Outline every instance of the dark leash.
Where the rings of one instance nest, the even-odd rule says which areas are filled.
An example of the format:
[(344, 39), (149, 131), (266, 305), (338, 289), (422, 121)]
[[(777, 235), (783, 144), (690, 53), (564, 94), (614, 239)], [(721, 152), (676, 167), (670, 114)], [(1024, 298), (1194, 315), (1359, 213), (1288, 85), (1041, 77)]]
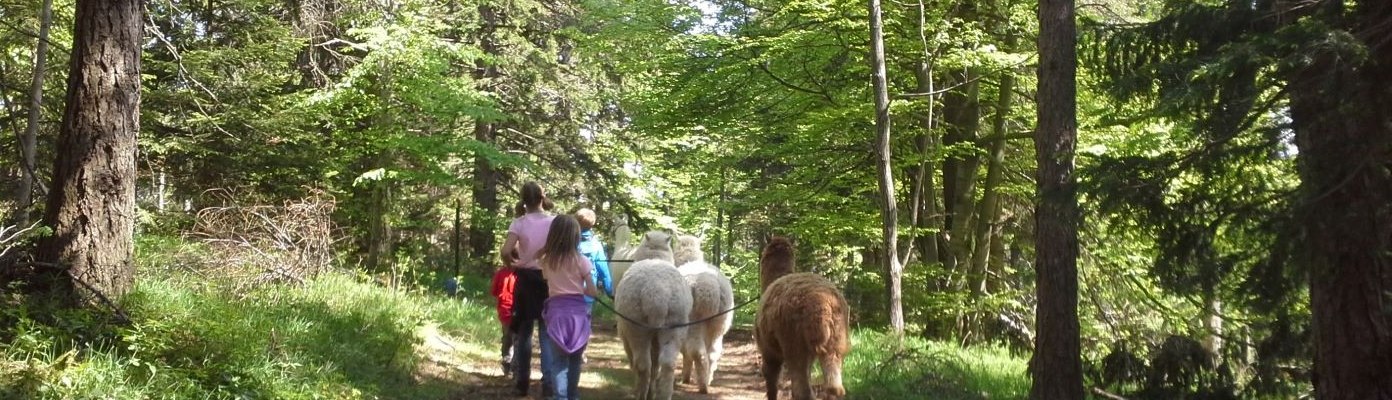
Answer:
[(679, 328), (699, 324), (711, 320), (745, 306), (758, 300), (760, 296), (756, 296), (748, 300), (733, 307), (699, 320), (678, 324), (660, 327), (652, 327), (628, 317), (624, 315), (598, 297), (595, 298), (595, 301), (625, 320), (638, 326), (646, 329), (655, 330), (665, 330)]

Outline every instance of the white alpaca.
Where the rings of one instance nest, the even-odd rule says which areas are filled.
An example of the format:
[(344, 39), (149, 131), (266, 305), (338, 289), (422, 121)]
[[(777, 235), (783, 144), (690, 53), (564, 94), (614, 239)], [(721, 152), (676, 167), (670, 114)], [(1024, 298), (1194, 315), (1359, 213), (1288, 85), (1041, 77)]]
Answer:
[[(670, 241), (670, 235), (661, 231), (650, 231), (645, 233), (638, 247), (630, 249), (625, 253), (611, 258), (618, 259), (627, 259), (632, 261), (623, 263), (617, 270), (611, 262), (611, 273), (616, 291), (628, 269), (636, 262), (645, 260), (654, 259), (664, 260), (676, 266)], [(625, 227), (622, 233), (628, 233)]]
[(695, 321), (711, 318), (703, 322), (689, 326), (686, 337), (682, 344), (683, 365), (682, 382), (689, 384), (694, 365), (699, 392), (705, 394), (712, 381), (723, 351), (723, 337), (731, 327), (733, 319), (733, 312), (726, 312), (718, 316), (715, 314), (732, 309), (734, 302), (731, 281), (716, 268), (701, 260), (695, 260), (680, 266), (679, 271), (689, 285), (693, 299), (690, 320)]
[(680, 267), (692, 261), (704, 261), (704, 255), (701, 249), (701, 239), (697, 237), (689, 235), (680, 235), (674, 246), (674, 265)]
[(625, 225), (619, 225), (615, 230), (613, 236), (613, 252), (609, 254), (610, 262), (610, 276), (612, 284), (616, 291), (619, 286), (621, 281), (627, 270), (633, 263), (633, 255), (637, 248), (631, 244), (632, 236), (631, 230)]
[(688, 328), (652, 329), (687, 323), (692, 307), (691, 290), (676, 267), (671, 263), (672, 255), (664, 233), (650, 231), (639, 251), (649, 250), (625, 272), (622, 285), (616, 289), (615, 301), (618, 312), (636, 323), (621, 317), (618, 322), (618, 331), (624, 345), (624, 349), (637, 378), (635, 388), (636, 398), (640, 400), (670, 399), (673, 391), (676, 358)]
[(632, 255), (634, 262), (652, 259), (656, 259), (663, 260), (675, 265), (673, 251), (670, 241), (670, 235), (665, 232), (659, 231), (648, 231), (644, 236), (639, 246)]

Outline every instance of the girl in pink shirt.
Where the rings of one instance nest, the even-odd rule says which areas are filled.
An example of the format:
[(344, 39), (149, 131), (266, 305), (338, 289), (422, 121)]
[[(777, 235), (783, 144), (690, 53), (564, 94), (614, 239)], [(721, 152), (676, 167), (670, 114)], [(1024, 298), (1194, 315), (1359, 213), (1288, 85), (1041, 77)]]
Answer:
[[(513, 354), (513, 363), (515, 384), (514, 394), (526, 397), (530, 384), (530, 367), (533, 326), (537, 327), (540, 350), (543, 397), (549, 397), (553, 389), (551, 375), (548, 365), (553, 363), (552, 347), (547, 344), (547, 326), (541, 321), (543, 304), (548, 295), (548, 286), (537, 262), (538, 252), (546, 242), (553, 217), (545, 211), (546, 199), (541, 187), (535, 182), (527, 182), (522, 186), (521, 196), (526, 209), (526, 214), (513, 220), (500, 253), (508, 256), (507, 264), (517, 266), (517, 279), (514, 289), (514, 316), (512, 322), (516, 342)], [(517, 258), (510, 257), (515, 249)]]
[(552, 364), (544, 369), (549, 371), (557, 399), (579, 400), (578, 384), (583, 355), (591, 332), (589, 309), (585, 296), (598, 296), (591, 275), (592, 263), (579, 252), (580, 225), (574, 217), (567, 215), (556, 216), (550, 226), (546, 242), (539, 255), (540, 264), (549, 289), (549, 296), (543, 307), (543, 317), (547, 330), (547, 345), (552, 347)]

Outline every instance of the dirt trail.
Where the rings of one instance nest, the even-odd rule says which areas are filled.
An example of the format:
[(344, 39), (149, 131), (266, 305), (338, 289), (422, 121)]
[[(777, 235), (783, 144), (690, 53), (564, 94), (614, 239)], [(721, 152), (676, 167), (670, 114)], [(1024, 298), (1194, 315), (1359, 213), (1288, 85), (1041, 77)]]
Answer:
[[(422, 332), (426, 360), (419, 374), (459, 383), (459, 389), (450, 395), (450, 399), (488, 400), (499, 399), (520, 399), (511, 394), (511, 380), (502, 375), (493, 346), (486, 349), (479, 345), (454, 342), (428, 325)], [(762, 379), (759, 375), (759, 356), (749, 330), (737, 328), (725, 335), (724, 354), (720, 360), (715, 379), (707, 395), (698, 393), (696, 385), (678, 383), (672, 399), (691, 400), (758, 400), (764, 398)], [(635, 375), (630, 371), (619, 339), (611, 326), (597, 327), (586, 353), (588, 361), (582, 368), (581, 399), (632, 399), (632, 383)], [(538, 358), (534, 352), (532, 369), (533, 381), (529, 399), (540, 399)], [(680, 380), (681, 366), (678, 358), (677, 379)]]

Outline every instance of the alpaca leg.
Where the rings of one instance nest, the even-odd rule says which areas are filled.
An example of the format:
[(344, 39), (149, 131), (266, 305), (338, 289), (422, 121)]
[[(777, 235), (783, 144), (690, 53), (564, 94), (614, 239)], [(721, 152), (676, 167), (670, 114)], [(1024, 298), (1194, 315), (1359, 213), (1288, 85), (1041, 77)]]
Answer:
[[(662, 397), (661, 394), (663, 387), (661, 383), (662, 379), (662, 367), (661, 358), (663, 342), (661, 332), (653, 332), (648, 350), (649, 357), (652, 366), (649, 375), (647, 394), (647, 399), (667, 399), (667, 397)], [(672, 384), (669, 378), (666, 385), (670, 391)]]
[(649, 399), (649, 390), (651, 378), (652, 362), (650, 352), (645, 350), (651, 346), (652, 338), (648, 335), (631, 335), (632, 343), (626, 343), (626, 349), (633, 349), (628, 351), (632, 367), (636, 375), (635, 388), (636, 399), (641, 400)]
[(792, 383), (793, 400), (813, 400), (810, 381), (811, 361), (805, 357), (791, 357), (786, 363)]
[(765, 382), (767, 400), (777, 400), (778, 396), (778, 387), (781, 369), (782, 369), (782, 360), (771, 357), (766, 354), (763, 356), (762, 371)]
[(821, 359), (820, 364), (827, 393), (830, 397), (838, 399), (844, 397), (846, 392), (842, 383), (841, 375), (842, 361), (842, 357), (835, 355), (827, 355)]
[(684, 349), (682, 353), (682, 368), (681, 383), (687, 384), (691, 383), (691, 379), (693, 364), (693, 357), (690, 352)]
[(708, 386), (713, 382), (713, 378), (718, 365), (719, 360), (723, 354), (723, 336), (716, 336), (711, 342), (708, 349), (708, 365), (704, 379), (705, 384)]
[(698, 389), (700, 394), (707, 394), (709, 381), (707, 378), (710, 365), (710, 357), (703, 346), (700, 350), (699, 348), (695, 359)]
[(658, 377), (655, 383), (657, 387), (656, 398), (660, 400), (667, 400), (671, 398), (674, 387), (675, 367), (676, 359), (684, 331), (680, 329), (666, 330), (659, 334), (658, 341), (661, 345), (656, 363)]

